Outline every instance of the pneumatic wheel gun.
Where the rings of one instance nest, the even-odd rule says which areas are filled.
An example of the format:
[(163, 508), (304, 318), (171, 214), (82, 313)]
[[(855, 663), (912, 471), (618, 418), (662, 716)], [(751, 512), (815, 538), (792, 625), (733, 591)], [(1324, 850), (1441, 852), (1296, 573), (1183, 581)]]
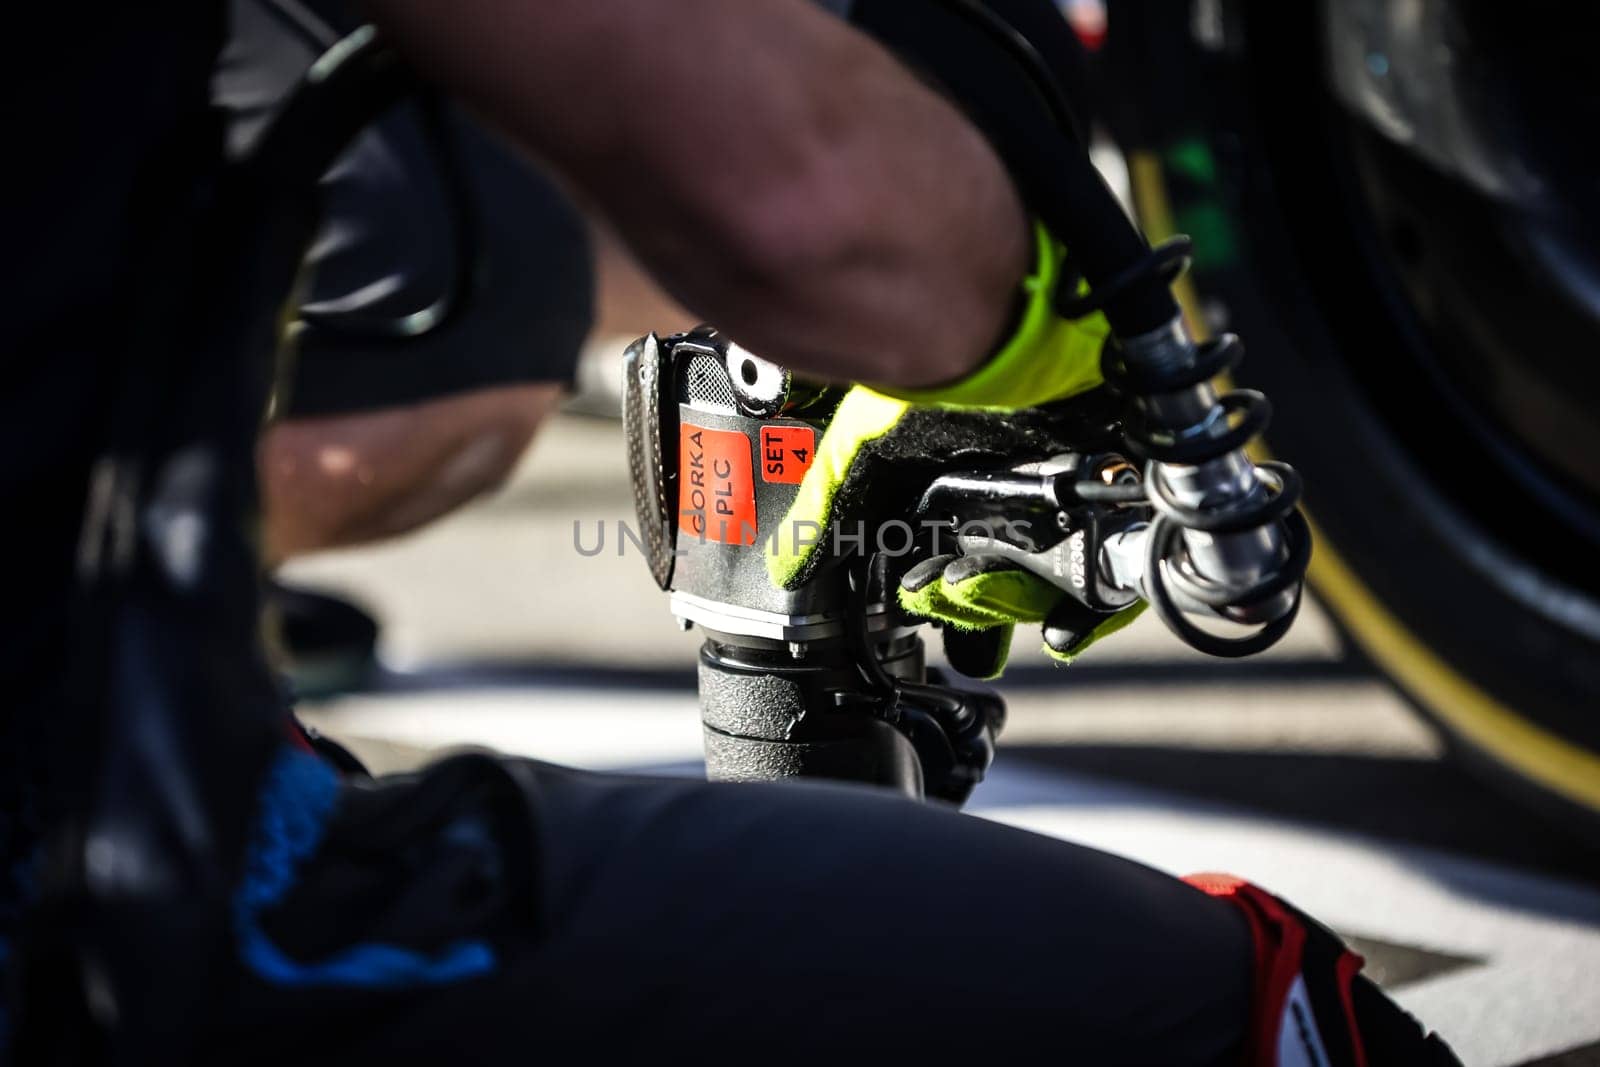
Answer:
[[(804, 382), (705, 327), (664, 339), (651, 335), (629, 347), (624, 363), (624, 422), (641, 539), (651, 570), (681, 624), (706, 634), (699, 656), (699, 688), (708, 776), (736, 780), (820, 777), (877, 784), (959, 805), (990, 766), (1005, 713), (1002, 701), (989, 691), (956, 686), (927, 663), (919, 630), (927, 621), (900, 610), (895, 588), (918, 563), (949, 553), (1000, 558), (1045, 580), (1066, 593), (1044, 627), (1047, 642), (1069, 646), (1097, 621), (1143, 597), (1186, 641), (1218, 655), (1244, 655), (1274, 643), (1295, 616), (1309, 538), (1293, 506), (1297, 483), (1287, 467), (1254, 467), (1264, 488), (1245, 505), (1206, 511), (1174, 501), (1169, 472), (1148, 453), (1138, 409), (1107, 393), (1026, 414), (1044, 428), (1026, 449), (978, 468), (934, 471), (897, 512), (829, 543), (834, 531), (790, 529), (784, 521), (843, 389)], [(827, 559), (800, 588), (785, 591), (771, 584), (764, 555), (777, 537), (820, 537)], [(1227, 537), (1272, 524), (1280, 545), (1241, 582), (1205, 568)], [(1223, 639), (1181, 618), (1184, 612), (1262, 626), (1245, 639)], [(962, 664), (949, 630), (945, 645), (957, 667)]]
[(653, 574), (683, 626), (697, 625), (707, 637), (700, 652), (699, 685), (708, 775), (714, 779), (757, 780), (804, 776), (872, 783), (960, 804), (991, 763), (1004, 707), (992, 694), (949, 687), (925, 662), (918, 621), (904, 616), (870, 554), (838, 561), (796, 591), (772, 586), (763, 554), (773, 536), (791, 536), (782, 524), (842, 390), (804, 383), (704, 328), (663, 340), (651, 335), (630, 346), (624, 362), (624, 418), (641, 539)]

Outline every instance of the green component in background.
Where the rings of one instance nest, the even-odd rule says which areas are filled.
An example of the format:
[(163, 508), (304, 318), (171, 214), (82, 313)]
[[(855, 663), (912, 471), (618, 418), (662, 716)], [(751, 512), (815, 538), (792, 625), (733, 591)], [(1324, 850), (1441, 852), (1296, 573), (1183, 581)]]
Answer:
[(1188, 234), (1194, 241), (1193, 266), (1197, 271), (1234, 267), (1238, 257), (1238, 242), (1230, 219), (1219, 198), (1217, 188), (1217, 164), (1208, 144), (1201, 138), (1191, 137), (1175, 142), (1163, 153), (1163, 166), (1171, 180), (1169, 186), (1173, 199), (1173, 224), (1179, 232)]

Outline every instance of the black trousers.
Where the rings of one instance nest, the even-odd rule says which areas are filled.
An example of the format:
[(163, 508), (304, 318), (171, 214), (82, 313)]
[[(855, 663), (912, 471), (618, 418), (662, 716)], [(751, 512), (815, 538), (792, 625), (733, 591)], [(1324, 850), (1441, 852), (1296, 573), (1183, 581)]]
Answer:
[[(532, 762), (472, 756), (445, 761), (422, 775), (343, 787), (320, 845), (300, 867), (292, 891), (265, 911), (260, 927), (279, 953), (312, 972), (268, 975), (242, 951), (237, 974), (219, 986), (207, 1062), (444, 1064), (684, 1062), (742, 1063), (917, 1062), (1204, 1064), (1233, 1062), (1248, 1018), (1252, 960), (1248, 930), (1234, 909), (1158, 872), (1110, 855), (867, 789), (816, 784), (738, 785), (589, 774)], [(435, 973), (331, 975), (314, 969), (360, 942), (407, 949)], [(448, 973), (453, 957), (471, 973)]]

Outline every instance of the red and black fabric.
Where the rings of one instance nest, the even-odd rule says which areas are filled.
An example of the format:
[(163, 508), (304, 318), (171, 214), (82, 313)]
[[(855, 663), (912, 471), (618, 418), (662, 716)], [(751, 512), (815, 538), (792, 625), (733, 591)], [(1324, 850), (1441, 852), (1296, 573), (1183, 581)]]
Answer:
[(1232, 902), (1247, 919), (1254, 945), (1253, 1003), (1242, 1063), (1247, 1067), (1386, 1067), (1397, 1064), (1446, 1067), (1460, 1063), (1436, 1034), (1424, 1033), (1419, 1024), (1359, 973), (1364, 962), (1331, 931), (1281, 899), (1248, 882), (1231, 875), (1207, 873), (1188, 876), (1185, 881), (1213, 897)]

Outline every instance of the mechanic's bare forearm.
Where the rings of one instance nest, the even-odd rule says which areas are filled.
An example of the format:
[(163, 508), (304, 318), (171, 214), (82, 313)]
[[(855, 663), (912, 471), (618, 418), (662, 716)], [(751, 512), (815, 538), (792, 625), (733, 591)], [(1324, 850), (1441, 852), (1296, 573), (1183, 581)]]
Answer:
[(263, 557), (270, 566), (304, 553), (375, 541), (406, 533), (499, 486), (514, 467), (539, 424), (560, 397), (561, 387), (554, 384), (526, 384), (495, 387), (430, 400), (416, 405), (335, 416), (283, 420), (268, 427), (257, 449), (263, 508)]
[(983, 136), (883, 50), (805, 0), (539, 0), (457, 0), (449, 5), (410, 0), (367, 0), (371, 12), (414, 61), (554, 166), (600, 209), (678, 301), (768, 357), (820, 375), (914, 386), (959, 378), (992, 350), (1007, 324), (1030, 251), (1024, 212), (1009, 178)]

